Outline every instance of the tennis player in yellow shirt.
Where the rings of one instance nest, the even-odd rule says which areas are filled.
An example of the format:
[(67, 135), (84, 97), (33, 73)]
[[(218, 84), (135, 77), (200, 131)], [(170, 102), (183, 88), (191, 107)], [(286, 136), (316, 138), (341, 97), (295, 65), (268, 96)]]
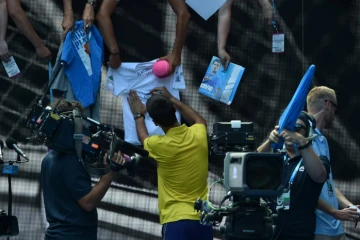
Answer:
[[(148, 152), (150, 157), (154, 158), (157, 162), (158, 166), (157, 170), (158, 178), (158, 203), (160, 218), (160, 223), (163, 225), (162, 232), (163, 239), (180, 240), (213, 240), (212, 226), (200, 224), (200, 213), (194, 211), (194, 203), (198, 197), (205, 199), (208, 192), (207, 178), (208, 176), (208, 148), (206, 120), (190, 107), (172, 96), (165, 87), (158, 87), (151, 91), (152, 96), (147, 101), (145, 106), (140, 100), (135, 91), (130, 91), (128, 101), (136, 122), (137, 133), (140, 141)], [(162, 128), (165, 134), (162, 136), (149, 136), (145, 124), (144, 115), (147, 111), (156, 125)], [(176, 109), (191, 126), (189, 127), (178, 122), (175, 115)]]

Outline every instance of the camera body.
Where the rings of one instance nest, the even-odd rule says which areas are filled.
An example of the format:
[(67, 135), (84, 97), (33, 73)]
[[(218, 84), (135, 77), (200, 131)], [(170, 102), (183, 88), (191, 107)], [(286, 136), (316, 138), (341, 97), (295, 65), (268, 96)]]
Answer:
[(75, 140), (80, 139), (82, 143), (82, 154), (84, 159), (91, 163), (97, 162), (104, 151), (109, 149), (112, 138), (112, 134), (111, 129), (99, 129), (99, 134), (93, 135), (87, 127), (83, 124), (81, 124), (81, 134), (75, 133), (75, 122), (73, 113), (61, 114), (57, 113), (50, 107), (45, 107), (41, 113), (36, 105), (27, 117), (27, 126), (35, 131), (35, 135), (30, 139), (36, 140), (43, 144), (49, 148), (58, 152), (64, 152), (75, 151)]
[[(103, 160), (105, 153), (108, 153), (108, 165), (110, 166), (110, 160), (115, 152), (120, 150), (124, 154), (128, 155), (132, 161), (126, 162), (123, 167), (133, 174), (135, 166), (140, 159), (140, 156), (147, 157), (148, 153), (146, 150), (124, 141), (116, 135), (112, 126), (104, 125), (84, 115), (79, 114), (77, 109), (69, 112), (59, 113), (50, 107), (42, 108), (40, 104), (35, 104), (26, 119), (27, 126), (34, 131), (34, 135), (28, 139), (37, 141), (51, 149), (58, 152), (72, 152), (77, 154), (82, 161), (85, 168), (90, 174), (97, 175), (103, 175), (110, 171), (110, 167), (103, 167)], [(83, 119), (91, 124), (91, 130), (84, 124)], [(81, 156), (76, 152), (80, 152)]]
[[(214, 207), (209, 200), (203, 201), (198, 199), (195, 203), (194, 208), (201, 212), (201, 221), (205, 224), (211, 224), (218, 227), (223, 217), (226, 217), (225, 225), (220, 226), (220, 230), (225, 239), (232, 240), (247, 240), (251, 239), (268, 240), (272, 239), (275, 230), (274, 219), (277, 215), (272, 213), (276, 207), (276, 198), (282, 194), (285, 186), (284, 179), (284, 158), (282, 154), (272, 153), (261, 153), (255, 152), (255, 135), (252, 122), (230, 121), (232, 122), (219, 122), (214, 124), (213, 128), (214, 132), (210, 138), (210, 144), (212, 147), (210, 154), (223, 157), (224, 161), (223, 178), (218, 182), (221, 182), (227, 194), (224, 197), (219, 207)], [(230, 200), (228, 205), (224, 205), (226, 200)]]

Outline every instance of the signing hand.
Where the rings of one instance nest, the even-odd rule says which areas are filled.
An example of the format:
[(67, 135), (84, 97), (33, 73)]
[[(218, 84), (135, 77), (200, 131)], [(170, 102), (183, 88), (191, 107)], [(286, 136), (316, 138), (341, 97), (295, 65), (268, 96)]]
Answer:
[(169, 99), (173, 98), (173, 97), (169, 92), (165, 86), (160, 86), (162, 87), (157, 87), (151, 90), (150, 93), (153, 94), (161, 94), (163, 96), (168, 98)]
[(147, 110), (146, 111), (146, 106), (142, 103), (136, 91), (132, 90), (131, 90), (127, 99), (130, 106), (131, 110), (133, 114), (138, 113), (140, 113), (145, 114)]
[(159, 58), (159, 62), (161, 60), (165, 60), (169, 62), (170, 67), (170, 71), (169, 75), (173, 74), (173, 73), (175, 70), (176, 66), (180, 65), (181, 63), (181, 53), (177, 54), (175, 53), (171, 53), (166, 56)]

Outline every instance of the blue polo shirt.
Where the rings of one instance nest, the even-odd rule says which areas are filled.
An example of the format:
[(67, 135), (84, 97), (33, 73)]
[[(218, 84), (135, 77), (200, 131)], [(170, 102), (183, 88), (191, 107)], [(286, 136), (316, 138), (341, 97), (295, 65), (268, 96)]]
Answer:
[(75, 154), (61, 154), (54, 151), (50, 151), (43, 160), (41, 166), (41, 184), (43, 188), (43, 192), (46, 216), (49, 225), (46, 231), (45, 240), (70, 240), (74, 239), (79, 240), (97, 240), (97, 210), (95, 209), (89, 212), (82, 209), (77, 201), (89, 193), (92, 189), (90, 177)]
[[(316, 208), (316, 227), (315, 234), (318, 234), (330, 236), (336, 236), (344, 233), (343, 226), (340, 220), (335, 219), (334, 217)], [(332, 172), (330, 168), (330, 172), (328, 180), (323, 185), (320, 197), (323, 200), (328, 204), (336, 209), (340, 208), (339, 207), (332, 175)], [(312, 146), (314, 150), (317, 155), (324, 155), (328, 158), (330, 164), (330, 157), (328, 143), (326, 138), (322, 135), (318, 129), (315, 129), (315, 133), (319, 135), (316, 139), (313, 140)], [(333, 191), (328, 188), (330, 184)]]
[(66, 63), (64, 67), (66, 76), (67, 76), (70, 82), (74, 95), (79, 102), (81, 102), (83, 107), (87, 107), (95, 103), (100, 86), (101, 78), (101, 71), (103, 56), (103, 40), (99, 32), (95, 26), (93, 26), (85, 33), (83, 30), (83, 20), (75, 22), (74, 31), (70, 31), (67, 35), (64, 42), (61, 58), (61, 60)]

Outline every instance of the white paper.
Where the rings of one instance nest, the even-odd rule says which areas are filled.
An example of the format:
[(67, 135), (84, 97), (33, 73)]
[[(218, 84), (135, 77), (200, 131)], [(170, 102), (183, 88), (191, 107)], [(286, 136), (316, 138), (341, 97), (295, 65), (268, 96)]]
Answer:
[(185, 2), (196, 12), (205, 20), (206, 20), (212, 16), (226, 1), (227, 0), (186, 0)]
[(285, 39), (284, 34), (273, 34), (272, 48), (272, 52), (275, 53), (283, 53), (284, 51), (284, 45)]
[(20, 71), (12, 55), (9, 59), (9, 61), (7, 62), (2, 61), (3, 64), (7, 73), (10, 78), (17, 76), (19, 73), (20, 75)]

